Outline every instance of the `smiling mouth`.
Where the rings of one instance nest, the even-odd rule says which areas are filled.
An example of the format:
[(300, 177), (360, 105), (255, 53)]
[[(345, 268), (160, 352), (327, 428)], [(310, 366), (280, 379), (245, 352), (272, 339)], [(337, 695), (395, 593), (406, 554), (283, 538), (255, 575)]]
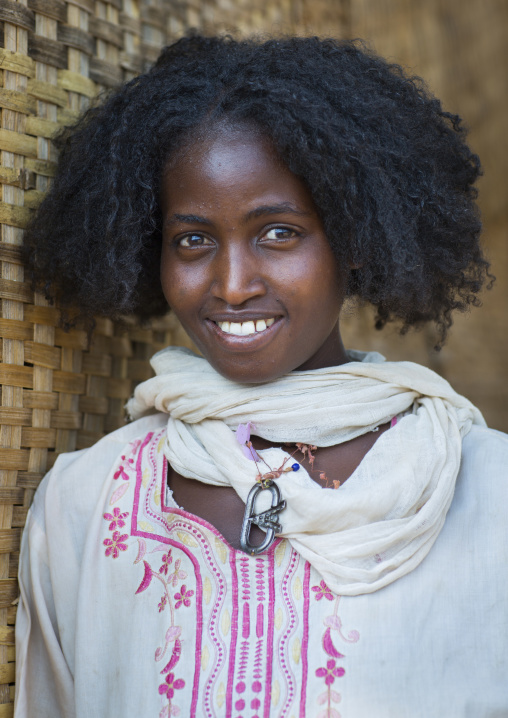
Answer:
[(218, 321), (214, 322), (220, 329), (224, 333), (237, 336), (245, 336), (263, 332), (274, 324), (276, 318), (269, 318), (267, 319), (253, 320), (241, 322)]

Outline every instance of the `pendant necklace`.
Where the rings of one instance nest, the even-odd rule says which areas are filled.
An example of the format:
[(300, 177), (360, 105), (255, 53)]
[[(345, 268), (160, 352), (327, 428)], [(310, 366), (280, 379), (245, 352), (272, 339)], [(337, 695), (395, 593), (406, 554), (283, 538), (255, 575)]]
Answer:
[[(235, 434), (245, 456), (256, 463), (258, 470), (256, 482), (250, 491), (247, 498), (240, 536), (240, 544), (243, 551), (252, 556), (257, 555), (267, 550), (274, 542), (277, 534), (282, 533), (282, 527), (278, 516), (286, 507), (286, 502), (282, 497), (279, 487), (275, 482), (282, 474), (300, 470), (300, 464), (295, 462), (289, 466), (285, 466), (296, 452), (300, 452), (310, 465), (310, 473), (314, 473), (314, 461), (318, 446), (297, 442), (293, 443), (289, 442), (284, 443), (284, 447), (296, 447), (277, 470), (271, 469), (266, 462), (255, 450), (250, 439), (250, 434), (253, 424), (249, 421), (246, 425), (240, 424)], [(255, 507), (256, 500), (260, 493), (267, 490), (271, 493), (271, 507), (257, 514)], [(253, 523), (266, 532), (266, 537), (259, 545), (255, 545), (250, 542), (250, 531)], [(324, 471), (319, 473), (319, 481), (324, 483), (324, 488), (338, 489), (342, 483), (338, 480), (332, 480), (331, 485)], [(264, 463), (268, 471), (262, 472), (260, 468), (260, 462)], [(390, 427), (393, 427), (397, 422), (396, 416), (391, 419)], [(374, 432), (379, 431), (379, 426), (370, 431)]]
[[(282, 474), (300, 470), (300, 464), (296, 462), (286, 467), (297, 450), (307, 457), (312, 470), (317, 446), (300, 443), (284, 445), (296, 447), (292, 454), (286, 458), (280, 467), (274, 471), (255, 450), (250, 439), (250, 431), (253, 427), (250, 422), (246, 425), (239, 425), (235, 436), (241, 445), (246, 458), (255, 462), (258, 469), (256, 482), (250, 491), (247, 498), (240, 536), (240, 544), (243, 551), (252, 556), (262, 553), (269, 549), (275, 540), (277, 534), (282, 532), (282, 527), (278, 516), (286, 507), (286, 502), (282, 497), (279, 487), (275, 482)], [(269, 491), (271, 495), (271, 507), (261, 512), (256, 512), (256, 499), (263, 491)], [(259, 545), (255, 545), (250, 542), (250, 533), (253, 523), (266, 532), (265, 538)], [(325, 481), (328, 487), (328, 481), (324, 472), (320, 472), (320, 480)], [(268, 471), (261, 472), (260, 462), (264, 463)], [(338, 488), (340, 482), (334, 481), (334, 488)]]

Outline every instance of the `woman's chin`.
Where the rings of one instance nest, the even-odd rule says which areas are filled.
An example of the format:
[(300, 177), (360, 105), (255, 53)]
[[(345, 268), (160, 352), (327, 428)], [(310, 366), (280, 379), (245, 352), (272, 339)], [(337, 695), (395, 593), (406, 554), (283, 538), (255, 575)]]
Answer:
[(234, 365), (214, 361), (207, 357), (205, 357), (216, 371), (223, 377), (233, 382), (243, 384), (259, 384), (269, 382), (279, 378), (290, 371), (290, 369), (277, 371), (277, 367), (264, 367), (257, 365), (253, 365), (249, 362), (245, 362), (237, 359)]

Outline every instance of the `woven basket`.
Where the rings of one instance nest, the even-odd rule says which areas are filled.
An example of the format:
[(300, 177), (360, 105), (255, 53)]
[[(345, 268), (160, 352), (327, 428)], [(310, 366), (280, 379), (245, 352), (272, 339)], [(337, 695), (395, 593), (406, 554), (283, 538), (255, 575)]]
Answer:
[(147, 6), (141, 11), (137, 0), (68, 0), (29, 0), (28, 5), (4, 0), (0, 6), (0, 135), (2, 196), (0, 203), (1, 240), (0, 245), (0, 385), (0, 718), (13, 715), (14, 649), (14, 624), (18, 590), (16, 580), (21, 532), (35, 489), (59, 453), (87, 447), (125, 422), (123, 407), (136, 383), (152, 375), (147, 359), (157, 350), (172, 343), (188, 344), (188, 339), (173, 318), (161, 319), (142, 329), (133, 322), (120, 326), (99, 318), (90, 347), (84, 330), (65, 332), (59, 327), (60, 310), (50, 305), (25, 282), (20, 248), (26, 223), (41, 200), (55, 171), (55, 152), (50, 139), (60, 126), (73, 121), (97, 93), (132, 77), (157, 56), (158, 49), (167, 41), (168, 10)]

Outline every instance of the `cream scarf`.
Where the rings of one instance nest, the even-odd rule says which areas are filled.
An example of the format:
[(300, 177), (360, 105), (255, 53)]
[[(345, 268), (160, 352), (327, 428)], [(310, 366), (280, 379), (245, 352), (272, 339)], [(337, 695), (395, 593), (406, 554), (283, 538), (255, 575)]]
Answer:
[[(151, 362), (157, 376), (139, 385), (126, 408), (134, 419), (155, 409), (169, 414), (165, 454), (172, 467), (183, 476), (214, 485), (232, 486), (244, 502), (255, 481), (257, 466), (245, 457), (234, 433), (239, 424), (254, 423), (256, 434), (274, 443), (302, 442), (324, 447), (347, 441), (372, 430), (402, 413), (409, 412), (392, 429), (382, 434), (346, 483), (338, 489), (324, 489), (311, 479), (303, 467), (298, 471), (284, 474), (276, 481), (288, 507), (278, 516), (283, 528), (281, 535), (318, 570), (329, 587), (340, 595), (355, 595), (372, 592), (389, 584), (417, 567), (429, 552), (444, 523), (452, 498), (460, 465), (462, 440), (473, 423), (485, 425), (482, 415), (468, 400), (454, 392), (448, 383), (432, 371), (411, 362), (385, 362), (381, 354), (350, 352), (351, 363), (312, 371), (296, 371), (266, 384), (240, 385), (223, 378), (203, 359), (184, 348), (170, 347), (154, 355)], [(288, 455), (283, 449), (273, 448), (259, 452), (270, 467), (276, 470)]]

